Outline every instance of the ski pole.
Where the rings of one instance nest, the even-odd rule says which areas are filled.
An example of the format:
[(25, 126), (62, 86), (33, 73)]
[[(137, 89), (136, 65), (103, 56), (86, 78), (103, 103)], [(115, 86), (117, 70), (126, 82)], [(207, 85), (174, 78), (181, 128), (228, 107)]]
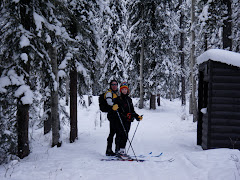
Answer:
[(126, 130), (124, 126), (121, 118), (118, 111), (116, 111), (120, 120), (122, 126), (125, 133), (127, 139), (133, 152), (137, 162), (138, 162), (138, 160), (134, 150), (128, 137)]
[[(136, 132), (139, 125), (140, 120), (139, 122), (138, 120), (138, 123), (132, 138), (131, 140), (131, 144), (133, 140)], [(127, 151), (127, 153), (128, 153), (130, 146), (130, 144)]]

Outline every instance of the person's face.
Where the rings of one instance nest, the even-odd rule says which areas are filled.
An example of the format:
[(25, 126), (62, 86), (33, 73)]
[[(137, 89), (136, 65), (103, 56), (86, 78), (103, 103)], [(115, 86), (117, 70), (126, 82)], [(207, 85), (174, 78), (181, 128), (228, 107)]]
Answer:
[(126, 88), (122, 88), (121, 91), (125, 96), (128, 92), (128, 89)]
[(111, 88), (114, 92), (115, 91), (118, 89), (118, 84), (116, 82), (112, 82), (111, 84)]

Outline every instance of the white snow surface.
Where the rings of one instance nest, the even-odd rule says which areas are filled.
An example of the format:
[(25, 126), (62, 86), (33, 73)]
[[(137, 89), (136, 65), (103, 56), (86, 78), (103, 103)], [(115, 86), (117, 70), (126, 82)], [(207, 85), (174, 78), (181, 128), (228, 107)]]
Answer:
[(197, 64), (200, 64), (206, 61), (211, 60), (235, 66), (240, 67), (240, 53), (238, 53), (230, 51), (219, 49), (212, 49), (208, 50), (202, 54), (197, 58)]
[[(0, 166), (0, 179), (19, 180), (44, 180), (46, 179), (55, 180), (153, 180), (233, 180), (240, 179), (240, 161), (239, 163), (240, 152), (237, 150), (223, 148), (211, 150), (203, 150), (200, 146), (196, 145), (197, 133), (197, 123), (192, 123), (192, 116), (188, 115), (186, 120), (181, 120), (182, 110), (180, 100), (170, 101), (162, 99), (160, 107), (155, 110), (141, 109), (135, 108), (136, 112), (143, 116), (143, 120), (140, 122), (134, 139), (132, 145), (135, 151), (136, 155), (146, 155), (147, 162), (119, 162), (99, 161), (103, 158), (106, 158), (105, 154), (108, 132), (109, 134), (109, 123), (106, 118), (106, 114), (102, 114), (102, 123), (100, 120), (100, 114), (98, 106), (98, 98), (93, 96), (93, 104), (88, 108), (78, 107), (78, 139), (73, 143), (69, 143), (69, 124), (62, 125), (62, 147), (58, 148), (57, 147), (51, 148), (51, 133), (43, 136), (43, 129), (38, 129), (35, 127), (29, 131), (31, 133), (30, 140), (31, 154), (27, 157), (19, 161), (14, 160), (7, 164)], [(129, 134), (130, 140), (132, 137), (138, 122), (134, 120)], [(164, 153), (159, 157), (151, 157), (150, 152), (154, 155), (158, 155)], [(129, 150), (128, 154), (133, 155), (133, 151)], [(164, 161), (173, 158), (173, 162)], [(134, 105), (138, 100), (134, 99)], [(87, 100), (87, 96), (83, 97)]]

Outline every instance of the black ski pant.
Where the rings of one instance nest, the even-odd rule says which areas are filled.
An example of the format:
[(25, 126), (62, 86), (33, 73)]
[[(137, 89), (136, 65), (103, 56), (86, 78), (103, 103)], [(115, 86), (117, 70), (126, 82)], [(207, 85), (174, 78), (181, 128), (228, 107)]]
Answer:
[[(122, 125), (120, 121), (119, 120), (118, 127), (116, 137), (119, 149), (122, 148), (124, 148), (125, 149), (127, 141), (128, 141), (128, 134), (131, 126), (131, 122), (129, 122), (124, 119), (122, 119)], [(124, 125), (124, 129), (123, 127)]]
[[(122, 115), (120, 120), (119, 117), (116, 112), (111, 112), (109, 113), (108, 114), (108, 119), (110, 123), (110, 132), (107, 139), (107, 148), (110, 149), (112, 148), (113, 138), (114, 140), (114, 135), (116, 135), (115, 142), (115, 152), (117, 153), (120, 149), (121, 148), (125, 148), (126, 144), (128, 140), (128, 133), (130, 129), (131, 125), (131, 122), (127, 121)], [(122, 120), (122, 124), (121, 122)], [(124, 125), (124, 129), (123, 127)]]
[[(107, 116), (109, 121), (109, 126), (110, 130), (107, 140), (107, 147), (108, 149), (112, 149), (112, 145), (114, 137), (117, 133), (117, 131), (119, 124), (118, 126), (118, 121), (117, 121), (118, 119), (116, 113), (117, 112), (111, 111), (110, 111)], [(117, 143), (117, 139), (115, 137), (115, 142), (116, 146), (118, 146), (116, 145), (120, 143)]]
[[(117, 125), (115, 121), (113, 120), (109, 120), (109, 124), (110, 130), (107, 140), (107, 145), (110, 150), (112, 147), (113, 140), (115, 135), (117, 132)], [(115, 138), (115, 142), (116, 144), (116, 140)]]

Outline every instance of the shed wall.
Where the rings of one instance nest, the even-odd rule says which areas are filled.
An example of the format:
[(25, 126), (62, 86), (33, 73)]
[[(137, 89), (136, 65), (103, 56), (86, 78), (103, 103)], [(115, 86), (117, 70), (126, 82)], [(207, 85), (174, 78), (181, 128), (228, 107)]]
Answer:
[(211, 111), (208, 118), (208, 127), (209, 132), (208, 137), (209, 143), (206, 149), (213, 148), (220, 148), (224, 147), (229, 148), (240, 148), (240, 68), (232, 66), (217, 62), (212, 62), (211, 73), (211, 81), (208, 83), (211, 83), (211, 91), (209, 88), (209, 101), (212, 101), (209, 105)]

